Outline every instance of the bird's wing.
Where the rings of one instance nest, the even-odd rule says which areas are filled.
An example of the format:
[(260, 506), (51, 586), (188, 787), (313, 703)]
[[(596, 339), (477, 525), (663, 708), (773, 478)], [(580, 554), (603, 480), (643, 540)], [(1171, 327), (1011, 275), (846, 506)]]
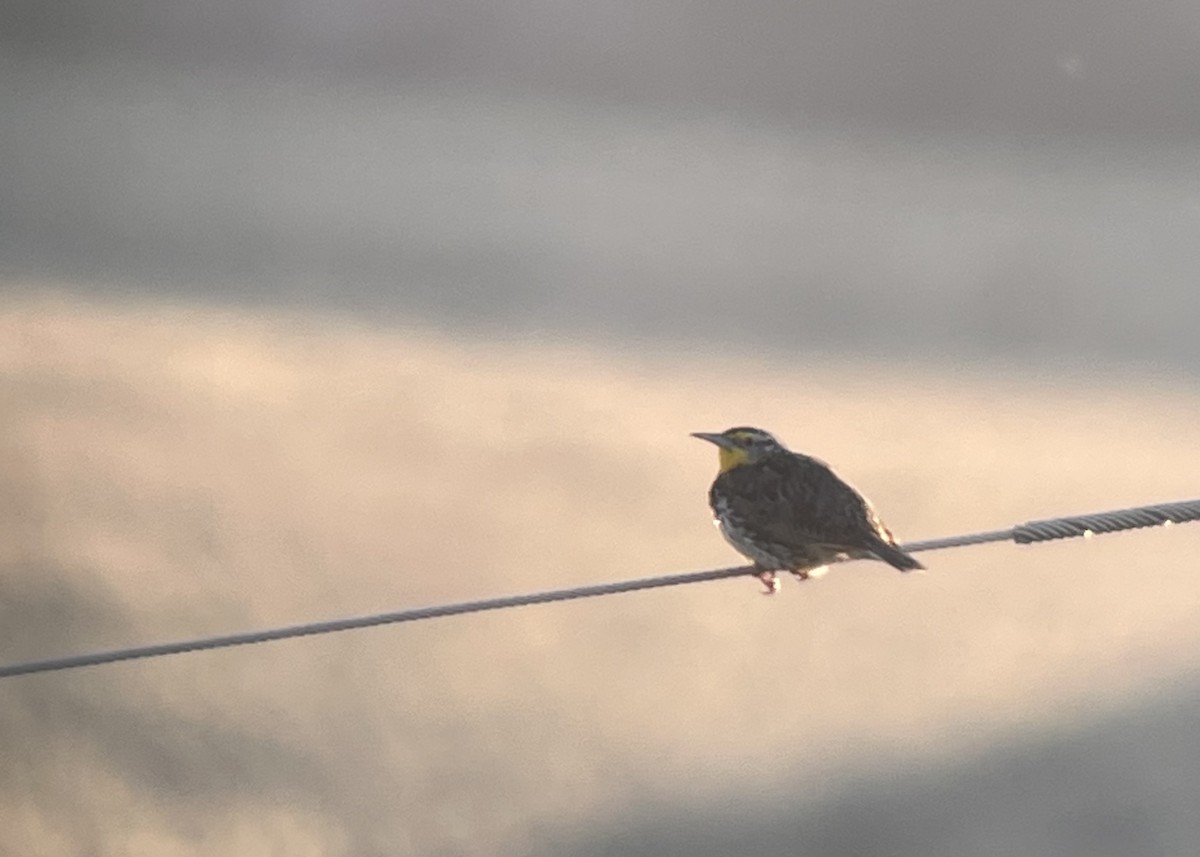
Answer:
[(838, 477), (823, 461), (806, 456), (790, 455), (770, 458), (751, 466), (731, 470), (730, 477), (743, 470), (747, 482), (742, 491), (732, 491), (734, 510), (742, 520), (756, 522), (760, 535), (766, 539), (787, 544), (806, 543), (850, 547), (867, 547), (873, 536), (893, 544), (892, 536), (869, 502), (852, 487)]

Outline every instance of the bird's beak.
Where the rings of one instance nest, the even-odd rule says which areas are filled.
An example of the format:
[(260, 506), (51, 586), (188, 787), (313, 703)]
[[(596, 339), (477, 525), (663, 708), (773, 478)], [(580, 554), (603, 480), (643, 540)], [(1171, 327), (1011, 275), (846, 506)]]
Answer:
[(734, 445), (732, 441), (722, 434), (717, 433), (694, 432), (690, 436), (710, 442), (724, 449), (733, 449)]

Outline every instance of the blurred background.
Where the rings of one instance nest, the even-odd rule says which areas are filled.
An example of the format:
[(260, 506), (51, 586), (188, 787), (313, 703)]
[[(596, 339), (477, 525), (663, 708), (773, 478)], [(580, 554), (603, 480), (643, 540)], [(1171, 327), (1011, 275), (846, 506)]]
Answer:
[[(209, 3), (9, 0), (0, 14), (0, 658), (4, 663), (428, 604), (733, 564), (704, 503), (716, 458), (686, 433), (756, 423), (829, 462), (873, 498), (901, 540), (1005, 527), (1023, 520), (1196, 497), (1200, 411), (1200, 9), (1181, 3), (1054, 2), (516, 3), (253, 0)], [(882, 564), (852, 564), (767, 600), (740, 580), (4, 681), (0, 705), (0, 853), (49, 855), (889, 855), (1195, 855), (1200, 778), (1197, 533), (1186, 526), (1065, 544), (970, 548), (925, 556), (929, 574), (900, 577)]]

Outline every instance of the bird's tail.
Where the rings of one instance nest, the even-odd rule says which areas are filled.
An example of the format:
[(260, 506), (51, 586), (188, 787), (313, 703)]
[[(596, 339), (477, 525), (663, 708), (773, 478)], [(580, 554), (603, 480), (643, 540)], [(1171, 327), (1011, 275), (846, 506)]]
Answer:
[(870, 550), (880, 559), (901, 571), (921, 570), (925, 568), (917, 559), (904, 552), (894, 545), (879, 538), (875, 538)]

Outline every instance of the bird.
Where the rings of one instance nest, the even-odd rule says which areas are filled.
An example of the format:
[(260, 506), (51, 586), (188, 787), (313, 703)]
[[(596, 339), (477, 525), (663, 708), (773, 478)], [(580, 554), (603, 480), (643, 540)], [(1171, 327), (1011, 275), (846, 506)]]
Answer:
[(716, 433), (696, 432), (690, 436), (715, 444), (719, 449), (719, 471), (708, 494), (715, 523), (730, 544), (753, 563), (768, 596), (780, 589), (776, 573), (786, 571), (802, 581), (829, 563), (846, 559), (876, 558), (903, 572), (925, 568), (921, 563), (901, 549), (869, 501), (819, 459), (789, 450), (766, 430), (742, 426)]

